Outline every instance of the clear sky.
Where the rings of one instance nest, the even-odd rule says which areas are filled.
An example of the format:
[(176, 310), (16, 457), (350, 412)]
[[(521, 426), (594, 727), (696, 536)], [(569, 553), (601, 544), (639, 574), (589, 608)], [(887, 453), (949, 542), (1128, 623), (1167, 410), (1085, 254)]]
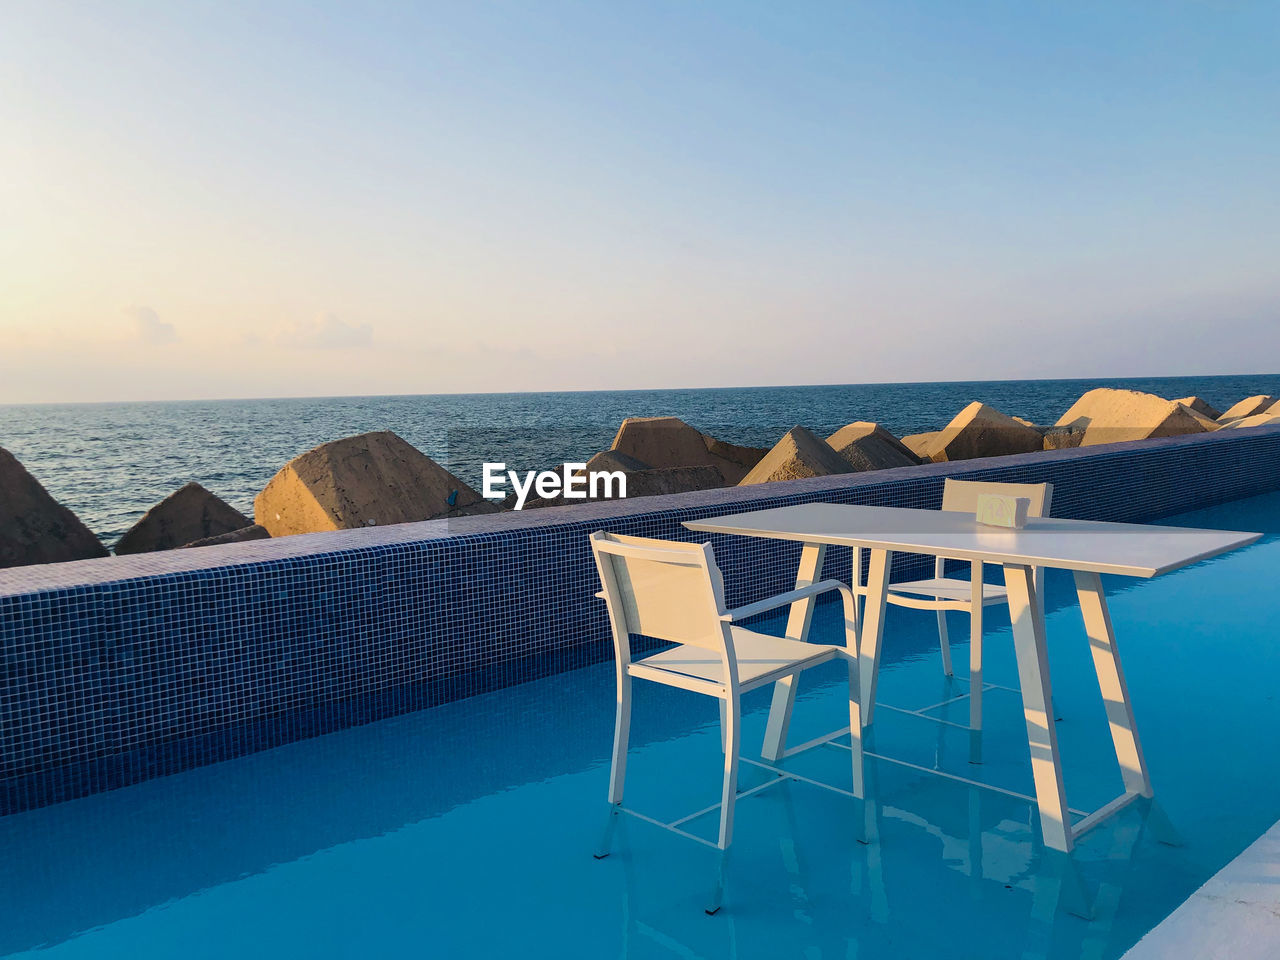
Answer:
[(0, 401), (362, 394), (1261, 372), (1280, 369), (1280, 4), (1231, 2), (710, 2), (345, 3), (0, 1)]

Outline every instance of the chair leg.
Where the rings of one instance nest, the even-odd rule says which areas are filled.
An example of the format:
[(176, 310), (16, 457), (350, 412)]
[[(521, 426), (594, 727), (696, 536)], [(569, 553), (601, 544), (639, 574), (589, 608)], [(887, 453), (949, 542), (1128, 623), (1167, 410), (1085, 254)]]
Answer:
[(722, 754), (725, 750), (726, 746), (726, 722), (727, 702), (724, 698), (719, 700), (720, 726), (720, 735)]
[(983, 608), (980, 602), (972, 605), (970, 610), (969, 683), (970, 726), (974, 730), (982, 730), (983, 673)]
[(727, 880), (729, 855), (728, 850), (724, 849), (720, 852), (717, 864), (715, 881), (707, 904), (704, 908), (704, 912), (709, 916), (714, 916), (722, 908)]
[(718, 846), (723, 850), (728, 848), (732, 838), (734, 819), (734, 810), (737, 792), (738, 759), (740, 750), (740, 702), (736, 692), (726, 698), (723, 729), (724, 751), (724, 779), (722, 793), (720, 828)]
[(939, 609), (936, 613), (940, 646), (944, 675), (949, 677), (953, 676), (953, 670), (946, 616), (946, 611)]
[(615, 804), (609, 804), (605, 821), (596, 850), (593, 855), (595, 859), (600, 860), (610, 856), (613, 839), (619, 815), (618, 808)]
[(609, 803), (618, 805), (623, 802), (629, 735), (631, 708), (631, 690), (632, 680), (629, 675), (621, 674), (618, 681), (617, 707), (609, 793)]

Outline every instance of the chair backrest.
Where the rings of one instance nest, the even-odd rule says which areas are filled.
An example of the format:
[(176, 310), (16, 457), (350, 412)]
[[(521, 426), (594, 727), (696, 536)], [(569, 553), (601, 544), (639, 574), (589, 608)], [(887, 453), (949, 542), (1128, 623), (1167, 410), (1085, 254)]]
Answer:
[(723, 580), (709, 543), (702, 544), (657, 540), (595, 531), (590, 540), (612, 622), (620, 662), (629, 662), (628, 635), (635, 634), (699, 647), (724, 653), (726, 644), (724, 625), (720, 618), (725, 612)]
[[(979, 496), (985, 494), (1024, 497), (1030, 500), (1028, 517), (1044, 517), (1050, 514), (1053, 487), (1051, 483), (1028, 484), (979, 481), (968, 481), (946, 478), (944, 484), (942, 510), (975, 513)], [(1037, 593), (1042, 594), (1044, 587), (1044, 568), (1033, 568)], [(938, 557), (935, 566), (935, 576), (940, 578), (944, 576), (946, 558)], [(979, 563), (975, 569), (981, 568)]]
[(1030, 499), (1028, 517), (1046, 517), (1050, 512), (1053, 487), (1051, 483), (1030, 484), (977, 481), (968, 481), (946, 478), (944, 484), (942, 510), (975, 513), (979, 496), (989, 494), (1020, 497)]

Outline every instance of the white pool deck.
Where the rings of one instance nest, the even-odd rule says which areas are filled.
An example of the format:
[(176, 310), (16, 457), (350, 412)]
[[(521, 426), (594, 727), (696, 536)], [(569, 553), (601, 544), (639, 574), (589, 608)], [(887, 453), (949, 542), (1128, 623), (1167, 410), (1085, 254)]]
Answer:
[(1123, 960), (1167, 960), (1172, 957), (1199, 960), (1272, 960), (1280, 955), (1280, 826), (1280, 821), (1208, 881), (1124, 955)]

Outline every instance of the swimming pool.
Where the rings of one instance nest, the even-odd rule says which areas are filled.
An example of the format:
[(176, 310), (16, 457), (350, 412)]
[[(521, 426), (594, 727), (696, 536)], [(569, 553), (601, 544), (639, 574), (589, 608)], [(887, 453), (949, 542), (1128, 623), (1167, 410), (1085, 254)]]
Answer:
[[(612, 666), (607, 663), (0, 820), (0, 956), (168, 957), (533, 956), (908, 958), (921, 957), (1116, 957), (1280, 817), (1280, 757), (1271, 747), (1280, 731), (1274, 681), (1278, 668), (1280, 494), (1270, 494), (1161, 521), (1268, 532), (1258, 545), (1149, 582), (1108, 581), (1112, 611), (1157, 796), (1187, 842), (1177, 848), (1157, 844), (1131, 808), (1082, 838), (1074, 855), (1098, 898), (1092, 923), (1056, 910), (1032, 806), (1023, 801), (872, 761), (878, 844), (858, 845), (853, 803), (804, 783), (779, 786), (740, 802), (725, 910), (710, 919), (700, 910), (715, 867), (715, 853), (640, 822), (623, 822), (612, 858), (597, 862), (590, 856), (602, 823), (614, 696)], [(715, 706), (702, 698), (650, 685), (637, 685), (627, 805), (673, 817), (717, 799), (720, 763)], [(1050, 574), (1048, 630), (1062, 749), (1072, 804), (1091, 810), (1120, 792), (1119, 778), (1069, 578)], [(1018, 695), (996, 690), (988, 694), (983, 766), (969, 765), (966, 732), (888, 710), (876, 716), (875, 750), (1024, 792), (1031, 780)], [(887, 624), (880, 702), (917, 707), (945, 699), (932, 616), (894, 609)], [(792, 728), (796, 742), (841, 723), (843, 668), (834, 664), (805, 676)], [(988, 610), (987, 674), (994, 683), (1016, 686), (1007, 615)], [(795, 758), (803, 772), (835, 781), (848, 776), (847, 754), (832, 749)], [(759, 744), (770, 695), (761, 690), (746, 698), (745, 745)], [(823, 607), (812, 638), (834, 630), (833, 609)]]

